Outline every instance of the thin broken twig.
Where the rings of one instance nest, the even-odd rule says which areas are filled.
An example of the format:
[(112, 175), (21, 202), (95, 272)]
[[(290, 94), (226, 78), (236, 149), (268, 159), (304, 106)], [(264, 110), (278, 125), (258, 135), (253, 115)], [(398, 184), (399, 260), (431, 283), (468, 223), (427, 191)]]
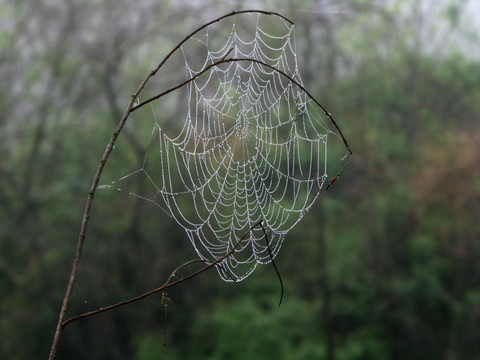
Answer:
[[(260, 220), (251, 226), (245, 233), (237, 242), (231, 250), (223, 256), (218, 259), (214, 261), (210, 264), (187, 276), (181, 279), (177, 280), (173, 282), (168, 282), (159, 287), (156, 288), (145, 293), (109, 306), (103, 307), (99, 309), (84, 313), (73, 317), (66, 320), (60, 325), (64, 328), (70, 323), (76, 320), (87, 317), (91, 316), (117, 308), (143, 299), (154, 294), (167, 289), (199, 275), (200, 274), (216, 266), (231, 255), (237, 248), (241, 242), (255, 227), (262, 224), (263, 220)], [(192, 264), (192, 261), (188, 262)], [(184, 265), (180, 266), (183, 267)]]

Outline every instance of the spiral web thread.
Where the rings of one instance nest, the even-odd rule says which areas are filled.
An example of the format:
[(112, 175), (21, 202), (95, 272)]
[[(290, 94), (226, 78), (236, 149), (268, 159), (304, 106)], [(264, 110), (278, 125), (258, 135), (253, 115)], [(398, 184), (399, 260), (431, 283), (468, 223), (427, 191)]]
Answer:
[[(258, 264), (269, 263), (278, 253), (286, 234), (308, 211), (320, 194), (327, 178), (327, 142), (332, 137), (340, 144), (341, 139), (321, 110), (302, 89), (287, 77), (303, 86), (298, 69), (295, 47), (294, 25), (277, 18), (275, 30), (263, 31), (259, 19), (265, 15), (248, 16), (245, 29), (240, 30), (235, 21), (221, 26), (208, 30), (186, 42), (181, 49), (187, 79), (192, 78), (208, 66), (225, 58), (255, 59), (259, 62), (234, 61), (216, 65), (187, 85), (186, 114), (177, 123), (177, 127), (162, 128), (161, 121), (156, 121), (152, 133), (157, 143), (157, 160), (153, 163), (146, 160), (142, 168), (134, 174), (144, 174), (155, 190), (155, 197), (146, 199), (155, 203), (171, 215), (185, 231), (199, 256), (207, 262), (212, 262), (228, 253), (251, 226), (261, 220), (268, 235), (268, 245), (262, 228), (253, 228), (232, 254), (216, 267), (221, 278), (226, 281), (239, 281), (251, 274)], [(197, 47), (193, 56), (190, 46)], [(261, 64), (268, 64), (279, 71)], [(205, 57), (199, 59), (199, 53)]]

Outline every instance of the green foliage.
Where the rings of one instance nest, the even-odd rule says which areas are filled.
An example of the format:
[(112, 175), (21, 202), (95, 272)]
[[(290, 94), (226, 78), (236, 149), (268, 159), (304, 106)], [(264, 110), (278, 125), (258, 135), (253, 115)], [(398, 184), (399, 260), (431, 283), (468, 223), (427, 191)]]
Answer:
[[(158, 297), (67, 326), (58, 359), (246, 359), (471, 359), (480, 357), (480, 226), (480, 154), (480, 74), (477, 60), (460, 48), (437, 48), (416, 36), (433, 30), (416, 28), (410, 1), (384, 2), (357, 1), (344, 3), (347, 14), (327, 16), (328, 23), (317, 21), (319, 14), (301, 12), (299, 28), (312, 39), (304, 48), (299, 31), (299, 61), (309, 54), (309, 68), (324, 71), (329, 56), (335, 68), (333, 85), (325, 94), (325, 84), (314, 84), (312, 92), (324, 97), (355, 152), (345, 172), (288, 236), (276, 260), (286, 286), (282, 307), (277, 307), (279, 286), (271, 265), (259, 267), (253, 276), (240, 284), (221, 283), (214, 271), (172, 290), (167, 329), (167, 347), (163, 347), (163, 308)], [(84, 203), (93, 172), (127, 100), (139, 78), (137, 66), (150, 68), (159, 59), (158, 51), (178, 37), (186, 9), (173, 7), (165, 19), (158, 10), (136, 28), (126, 20), (135, 10), (124, 0), (122, 20), (96, 34), (81, 32), (88, 15), (112, 10), (105, 1), (90, 2), (69, 21), (56, 29), (47, 2), (39, 1), (37, 13), (14, 1), (7, 1), (0, 11), (1, 19), (13, 19), (0, 32), (2, 74), (6, 77), (2, 85), (0, 133), (0, 325), (0, 359), (46, 358), (70, 266)], [(195, 256), (184, 233), (154, 205), (117, 191), (98, 191), (71, 310), (72, 315), (131, 297), (162, 284), (175, 267)], [(107, 183), (141, 166), (152, 124), (150, 111), (137, 112), (120, 138), (101, 183)], [(451, 33), (469, 44), (479, 45), (459, 20), (462, 8), (452, 2), (441, 14)], [(132, 176), (131, 190), (145, 189), (145, 183)], [(143, 37), (160, 44), (158, 48), (138, 45)], [(154, 29), (155, 39), (149, 38), (145, 23), (154, 23)], [(25, 30), (18, 41), (8, 29)], [(334, 34), (328, 44), (327, 25)], [(111, 86), (115, 101), (106, 96)], [(187, 17), (197, 19), (198, 9)], [(157, 109), (158, 118), (165, 114)]]
[(199, 314), (191, 333), (192, 342), (189, 347), (188, 358), (199, 355), (203, 358), (214, 359), (242, 359), (246, 358), (265, 359), (275, 358), (280, 359), (292, 358), (297, 352), (322, 354), (322, 342), (316, 343), (314, 334), (316, 326), (315, 316), (316, 310), (311, 304), (299, 300), (287, 301), (278, 309), (275, 299), (271, 297), (263, 300), (254, 296), (238, 296), (233, 308), (231, 302), (217, 301)]

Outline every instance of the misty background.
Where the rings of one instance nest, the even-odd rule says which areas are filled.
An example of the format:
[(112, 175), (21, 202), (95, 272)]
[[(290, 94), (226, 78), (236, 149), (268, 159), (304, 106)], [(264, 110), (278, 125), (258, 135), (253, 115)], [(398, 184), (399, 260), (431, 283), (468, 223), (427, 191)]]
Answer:
[[(276, 260), (285, 285), (283, 304), (278, 308), (279, 284), (272, 266), (262, 266), (241, 283), (225, 283), (214, 270), (167, 291), (172, 303), (166, 320), (160, 294), (122, 308), (69, 324), (61, 340), (58, 359), (430, 359), (476, 359), (480, 357), (480, 51), (479, 1), (340, 0), (268, 1), (39, 0), (35, 1), (0, 0), (0, 257), (0, 359), (47, 359), (71, 266), (86, 198), (97, 164), (131, 96), (145, 76), (185, 36), (200, 25), (232, 10), (261, 9), (279, 12), (296, 23), (297, 59), (305, 86), (334, 116), (354, 152), (342, 176), (288, 235)], [(181, 227), (149, 203), (120, 192), (97, 192), (69, 316), (127, 299), (163, 284), (175, 267), (197, 256)], [(148, 145), (133, 120), (122, 133), (115, 158), (106, 166), (105, 179), (114, 179), (129, 169), (137, 169)]]

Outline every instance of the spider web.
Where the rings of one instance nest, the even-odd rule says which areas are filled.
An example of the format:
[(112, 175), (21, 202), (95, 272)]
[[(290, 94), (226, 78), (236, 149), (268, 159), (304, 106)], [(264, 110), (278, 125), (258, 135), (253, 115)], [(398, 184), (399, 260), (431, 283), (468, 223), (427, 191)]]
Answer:
[[(107, 185), (118, 187), (121, 182), (136, 176), (145, 176), (151, 193), (130, 192), (154, 203), (168, 214), (184, 229), (200, 258), (210, 263), (229, 253), (249, 228), (261, 220), (268, 235), (268, 244), (262, 228), (254, 227), (237, 247), (232, 255), (223, 260), (217, 270), (222, 279), (228, 281), (239, 281), (251, 274), (258, 264), (270, 263), (278, 253), (287, 232), (295, 226), (312, 206), (325, 186), (328, 160), (327, 144), (336, 144), (334, 165), (341, 168), (347, 152), (340, 135), (318, 104), (304, 91), (296, 58), (294, 26), (283, 19), (260, 15), (242, 15), (210, 26), (184, 43), (179, 52), (186, 79), (196, 78), (184, 87), (179, 106), (175, 107), (175, 120), (162, 120), (157, 107), (154, 111), (154, 123), (151, 132), (151, 142), (156, 146), (147, 151), (141, 168)], [(217, 62), (229, 58), (250, 59), (254, 61), (233, 61), (211, 66)], [(166, 101), (161, 109), (166, 109), (170, 102)], [(209, 70), (199, 75), (209, 65)]]

